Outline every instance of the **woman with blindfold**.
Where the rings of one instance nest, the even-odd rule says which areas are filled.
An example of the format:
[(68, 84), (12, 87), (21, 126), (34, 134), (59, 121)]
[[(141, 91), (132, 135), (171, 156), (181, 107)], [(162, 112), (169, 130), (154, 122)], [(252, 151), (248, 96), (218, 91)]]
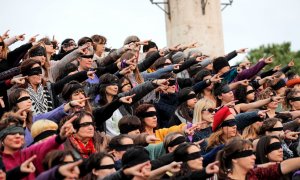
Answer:
[(120, 135), (113, 137), (109, 143), (109, 153), (113, 155), (115, 164), (115, 168), (118, 170), (122, 168), (122, 165), (121, 160), (123, 156), (127, 149), (128, 149), (134, 146), (134, 144), (133, 139), (128, 136), (128, 135), (123, 134), (121, 135)]
[(73, 133), (72, 119), (69, 119), (61, 128), (59, 134), (51, 137), (46, 140), (35, 145), (27, 148), (22, 148), (25, 143), (25, 131), (21, 124), (15, 123), (11, 123), (6, 121), (2, 121), (0, 134), (1, 144), (2, 144), (1, 155), (6, 168), (8, 170), (12, 169), (19, 165), (34, 154), (38, 155), (33, 163), (37, 170), (35, 173), (30, 173), (26, 179), (34, 179), (36, 175), (43, 172), (42, 161), (46, 155), (49, 151), (62, 148), (61, 144), (65, 141), (67, 137)]
[(156, 109), (155, 109), (154, 105), (145, 103), (138, 106), (135, 111), (137, 117), (139, 117), (142, 123), (142, 125), (140, 131), (142, 133), (146, 132), (147, 134), (154, 135), (160, 140), (155, 143), (159, 143), (162, 142), (164, 138), (168, 133), (173, 132), (182, 132), (188, 134), (186, 135), (190, 135), (193, 133), (193, 129), (192, 131), (187, 128), (187, 124), (185, 123), (183, 123), (179, 125), (172, 126), (168, 128), (164, 128), (158, 129), (157, 127), (158, 125), (156, 113)]
[(256, 163), (258, 164), (262, 164), (270, 162), (282, 162), (283, 160), (283, 149), (281, 144), (281, 140), (276, 136), (264, 136), (260, 138), (256, 146)]
[(76, 113), (65, 118), (61, 121), (61, 125), (62, 124), (68, 119), (72, 117), (76, 118), (75, 119), (72, 124), (75, 130), (75, 133), (70, 136), (66, 141), (64, 144), (65, 149), (68, 150), (74, 150), (78, 153), (79, 153), (81, 157), (85, 159), (89, 157), (91, 154), (102, 151), (106, 148), (108, 144), (108, 140), (106, 136), (101, 134), (100, 132), (96, 131), (96, 127), (93, 119), (94, 119), (92, 114), (88, 112), (82, 111), (80, 111)]
[(230, 112), (229, 108), (225, 106), (217, 111), (214, 116), (214, 120), (212, 126), (212, 131), (213, 131), (208, 139), (207, 151), (209, 151), (213, 148), (219, 145), (224, 144), (232, 139), (232, 138), (241, 136), (237, 130), (237, 122), (235, 119), (234, 115)]
[(299, 111), (300, 109), (300, 90), (296, 88), (291, 88), (293, 89), (287, 89), (286, 94), (285, 92), (286, 99), (286, 103), (287, 109), (290, 109), (290, 111)]
[[(34, 140), (32, 137), (30, 130), (31, 130), (32, 123), (41, 119), (46, 119), (56, 122), (54, 123), (59, 123), (60, 119), (68, 115), (67, 113), (68, 113), (71, 108), (69, 103), (64, 104), (53, 110), (49, 112), (36, 115), (33, 115), (33, 113), (31, 109), (32, 107), (32, 101), (30, 97), (30, 95), (26, 89), (20, 88), (14, 88), (10, 93), (8, 98), (9, 106), (11, 115), (16, 117), (22, 120), (22, 124), (25, 129), (25, 138), (26, 146), (29, 146)], [(73, 101), (73, 104), (78, 104), (78, 102)]]
[(256, 94), (255, 93), (255, 89), (250, 85), (247, 86), (239, 85), (234, 93), (236, 101), (237, 100), (239, 101), (235, 104), (246, 103), (250, 103), (255, 101)]
[(120, 80), (114, 75), (109, 74), (105, 74), (100, 77), (101, 84), (99, 86), (99, 91), (100, 99), (97, 104), (98, 106), (102, 107), (106, 105), (114, 100), (118, 99), (119, 97), (135, 95), (132, 98), (132, 102), (129, 106), (129, 104), (124, 104), (114, 111), (112, 116), (107, 120), (105, 125), (106, 131), (109, 135), (114, 136), (120, 134), (118, 127), (118, 123), (121, 118), (126, 115), (133, 115), (133, 109), (137, 106), (139, 101), (148, 94), (156, 88), (162, 85), (168, 81), (163, 79), (148, 81), (133, 87), (128, 79), (124, 77)]
[(175, 149), (174, 154), (174, 160), (177, 162), (182, 162), (181, 166), (181, 170), (177, 173), (170, 179), (186, 179), (187, 177), (190, 179), (204, 179), (212, 177), (213, 175), (219, 171), (219, 169), (217, 166), (217, 162), (210, 164), (205, 168), (203, 166), (203, 158), (201, 157), (200, 148), (196, 145), (192, 143), (184, 143), (182, 144), (181, 144)]
[(293, 152), (286, 143), (285, 140), (297, 140), (299, 132), (296, 132), (284, 131), (284, 127), (280, 119), (276, 118), (269, 118), (264, 121), (260, 129), (260, 135), (275, 136), (281, 139), (281, 142), (283, 150), (284, 159), (287, 159), (295, 156)]
[(277, 179), (281, 177), (285, 174), (287, 174), (299, 168), (300, 168), (300, 163), (299, 165), (300, 158), (293, 158), (283, 161), (278, 164), (268, 164), (263, 166), (259, 166), (255, 167), (255, 163), (256, 157), (253, 151), (253, 146), (251, 142), (247, 140), (243, 140), (238, 138), (236, 138), (231, 141), (225, 145), (224, 149), (219, 152), (216, 159), (220, 162), (220, 170), (218, 176), (219, 179), (244, 179), (248, 180), (253, 179)]
[(32, 101), (32, 108), (33, 114), (38, 114), (45, 113), (51, 111), (55, 107), (59, 106), (59, 103), (56, 97), (62, 90), (65, 84), (71, 81), (76, 79), (80, 81), (87, 79), (87, 73), (81, 77), (74, 75), (68, 76), (60, 80), (55, 83), (46, 82), (43, 78), (42, 74), (42, 70), (40, 61), (32, 59), (28, 59), (23, 61), (21, 65), (21, 72), (23, 76), (26, 76), (25, 83), (26, 84), (19, 86), (27, 89), (26, 90), (29, 92), (30, 97)]
[(93, 167), (92, 172), (91, 170), (92, 176), (91, 180), (101, 180), (105, 177), (112, 174), (116, 172), (115, 166), (114, 159), (111, 154), (106, 153), (102, 152), (100, 153), (96, 153), (91, 155), (87, 162), (87, 166), (92, 167)]

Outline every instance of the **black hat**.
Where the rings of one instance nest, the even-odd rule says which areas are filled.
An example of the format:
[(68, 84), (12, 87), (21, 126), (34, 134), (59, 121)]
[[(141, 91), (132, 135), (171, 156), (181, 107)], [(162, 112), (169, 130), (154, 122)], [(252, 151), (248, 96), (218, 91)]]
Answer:
[(213, 68), (216, 73), (217, 73), (224, 67), (229, 66), (230, 68), (230, 66), (227, 60), (223, 57), (220, 57), (216, 58), (213, 62)]
[(150, 41), (149, 40), (148, 45), (144, 45), (143, 48), (143, 52), (145, 53), (146, 52), (150, 49), (156, 47), (158, 50), (158, 48), (155, 42)]
[(131, 148), (127, 150), (124, 154), (122, 158), (122, 164), (124, 169), (129, 168), (134, 166), (145, 162), (150, 160), (149, 153), (144, 147), (140, 146), (136, 146), (136, 147)]

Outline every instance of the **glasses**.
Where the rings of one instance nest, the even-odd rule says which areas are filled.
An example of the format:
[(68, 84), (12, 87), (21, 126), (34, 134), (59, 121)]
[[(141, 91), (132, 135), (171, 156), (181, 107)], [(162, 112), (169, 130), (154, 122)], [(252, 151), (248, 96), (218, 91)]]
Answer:
[(215, 111), (216, 110), (212, 108), (208, 108), (206, 109), (201, 110), (203, 111), (207, 111), (211, 113), (214, 113)]

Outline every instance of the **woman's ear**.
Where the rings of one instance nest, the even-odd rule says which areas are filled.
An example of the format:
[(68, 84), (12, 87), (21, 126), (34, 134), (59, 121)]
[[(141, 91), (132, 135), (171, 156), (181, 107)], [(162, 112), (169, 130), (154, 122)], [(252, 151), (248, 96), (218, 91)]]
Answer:
[(92, 174), (95, 174), (93, 175), (98, 176), (99, 175), (99, 171), (98, 173), (97, 171), (94, 167), (92, 170)]

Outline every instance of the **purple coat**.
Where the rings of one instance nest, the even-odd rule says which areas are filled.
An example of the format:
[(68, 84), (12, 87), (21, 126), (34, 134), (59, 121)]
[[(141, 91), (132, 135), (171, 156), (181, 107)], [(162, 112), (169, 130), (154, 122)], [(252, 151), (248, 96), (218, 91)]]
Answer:
[(240, 74), (239, 72), (237, 76), (233, 81), (233, 82), (240, 81), (246, 79), (250, 79), (254, 76), (258, 74), (257, 73), (267, 64), (263, 61), (259, 61), (258, 63), (253, 66), (252, 66), (248, 69), (243, 70)]

